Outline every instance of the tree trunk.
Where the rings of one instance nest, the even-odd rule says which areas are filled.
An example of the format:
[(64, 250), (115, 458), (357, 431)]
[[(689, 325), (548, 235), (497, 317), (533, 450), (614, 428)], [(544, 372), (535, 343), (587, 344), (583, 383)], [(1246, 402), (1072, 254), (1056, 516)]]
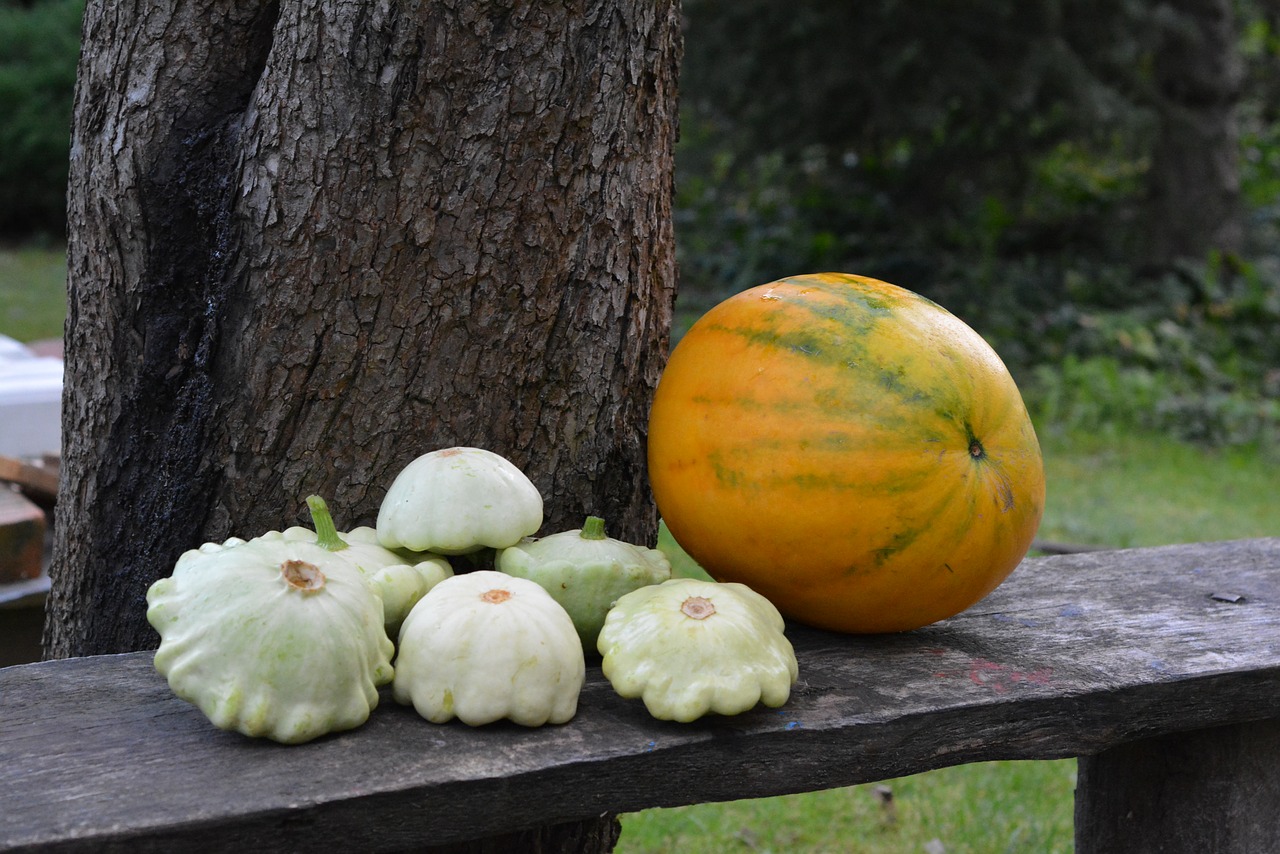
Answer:
[(46, 638), (47, 658), (147, 649), (158, 641), (145, 620), (145, 590), (187, 549), (232, 535), (247, 537), (302, 521), (308, 493), (326, 496), (341, 528), (373, 523), (382, 496), (397, 470), (422, 452), (455, 444), (485, 447), (506, 456), (527, 472), (547, 501), (544, 532), (577, 526), (587, 513), (606, 517), (613, 535), (650, 542), (657, 526), (646, 477), (644, 424), (666, 352), (674, 292), (674, 248), (670, 213), (679, 51), (678, 0), (657, 3), (587, 0), (556, 5), (522, 0), (208, 2), (164, 4), (91, 0), (86, 14), (73, 130), (63, 471)]
[(1160, 123), (1150, 171), (1149, 260), (1159, 268), (1181, 259), (1203, 260), (1211, 250), (1238, 251), (1243, 243), (1243, 213), (1240, 202), (1237, 143), (1238, 139), (1236, 107), (1244, 80), (1244, 67), (1238, 51), (1231, 0), (1166, 0), (1156, 10), (1157, 44), (1154, 59), (1155, 105)]

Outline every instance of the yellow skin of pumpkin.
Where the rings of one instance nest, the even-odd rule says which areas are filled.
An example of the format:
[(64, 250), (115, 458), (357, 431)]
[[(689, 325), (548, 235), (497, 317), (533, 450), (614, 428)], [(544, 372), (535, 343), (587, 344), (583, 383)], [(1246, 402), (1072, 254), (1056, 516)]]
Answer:
[(841, 273), (796, 276), (747, 290), (721, 303), (696, 322), (675, 349), (657, 388), (649, 425), (649, 472), (658, 508), (676, 541), (717, 580), (742, 582), (771, 600), (788, 619), (851, 634), (912, 630), (958, 614), (994, 590), (1026, 555), (1045, 506), (1045, 483), (1040, 448), (1019, 391), (1001, 360), (976, 332), (931, 300), (885, 282)]

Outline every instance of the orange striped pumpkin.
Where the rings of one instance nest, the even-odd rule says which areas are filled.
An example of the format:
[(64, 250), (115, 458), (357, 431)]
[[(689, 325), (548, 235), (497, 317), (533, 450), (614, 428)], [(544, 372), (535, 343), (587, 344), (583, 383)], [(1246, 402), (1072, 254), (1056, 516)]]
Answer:
[(815, 274), (788, 278), (734, 295), (700, 318), (677, 345), (657, 387), (649, 424), (648, 466), (657, 507), (675, 539), (717, 580), (743, 582), (771, 600), (785, 616), (808, 625), (850, 633), (896, 632), (921, 627), (965, 610), (999, 585), (1025, 556), (1039, 524), (1046, 496), (1041, 451), (1020, 393), (1002, 361), (977, 333), (939, 305), (912, 292), (875, 279), (843, 274)]

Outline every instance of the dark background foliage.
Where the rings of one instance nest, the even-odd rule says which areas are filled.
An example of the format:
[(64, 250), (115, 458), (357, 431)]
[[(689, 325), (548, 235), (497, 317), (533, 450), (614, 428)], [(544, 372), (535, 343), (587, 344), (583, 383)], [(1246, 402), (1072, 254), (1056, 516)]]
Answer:
[(1280, 255), (1276, 231), (1280, 185), (1277, 110), (1279, 12), (1273, 4), (1208, 0), (1085, 0), (941, 2), (798, 0), (791, 2), (686, 0), (686, 56), (682, 79), (684, 136), (677, 165), (682, 302), (691, 315), (735, 290), (799, 272), (835, 269), (883, 278), (937, 299), (988, 337), (1009, 363), (1038, 415), (1089, 429), (1116, 423), (1213, 443), (1275, 441), (1280, 417)]
[[(729, 293), (786, 275), (835, 269), (879, 277), (931, 296), (970, 323), (998, 347), (1040, 417), (1090, 429), (1118, 423), (1206, 442), (1276, 442), (1280, 420), (1280, 153), (1280, 6), (1267, 0), (975, 0), (969, 3), (817, 0), (684, 0), (686, 40), (682, 79), (682, 139), (676, 163), (681, 325)], [(0, 0), (0, 235), (10, 240), (62, 236), (71, 103), (83, 0)]]
[(12, 0), (0, 0), (0, 235), (60, 234), (65, 229), (65, 188), (68, 172), (70, 118), (84, 0), (33, 0), (25, 3)]

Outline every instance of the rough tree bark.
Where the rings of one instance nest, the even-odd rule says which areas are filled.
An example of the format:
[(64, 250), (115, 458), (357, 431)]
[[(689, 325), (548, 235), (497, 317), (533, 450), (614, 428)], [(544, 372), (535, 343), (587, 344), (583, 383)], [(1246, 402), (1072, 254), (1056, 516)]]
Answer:
[(1150, 171), (1149, 261), (1160, 268), (1181, 259), (1203, 260), (1211, 250), (1235, 251), (1241, 248), (1244, 235), (1238, 167), (1236, 108), (1244, 81), (1244, 67), (1239, 54), (1231, 0), (1167, 0), (1155, 7), (1156, 45), (1154, 56), (1155, 104), (1159, 127)]
[(678, 2), (471, 0), (402, 3), (389, 0), (217, 0), (168, 4), (90, 0), (85, 19), (73, 132), (63, 465), (45, 656), (62, 657), (148, 648), (158, 641), (144, 620), (145, 590), (183, 550), (231, 535), (248, 536), (302, 520), (307, 493), (326, 495), (341, 527), (372, 523), (390, 477), (418, 453), (455, 444), (482, 446), (506, 455), (530, 475), (547, 501), (546, 531), (577, 526), (587, 512), (606, 517), (613, 534), (646, 542), (656, 529), (644, 465), (644, 422), (668, 346), (675, 263), (670, 212), (679, 51)]

